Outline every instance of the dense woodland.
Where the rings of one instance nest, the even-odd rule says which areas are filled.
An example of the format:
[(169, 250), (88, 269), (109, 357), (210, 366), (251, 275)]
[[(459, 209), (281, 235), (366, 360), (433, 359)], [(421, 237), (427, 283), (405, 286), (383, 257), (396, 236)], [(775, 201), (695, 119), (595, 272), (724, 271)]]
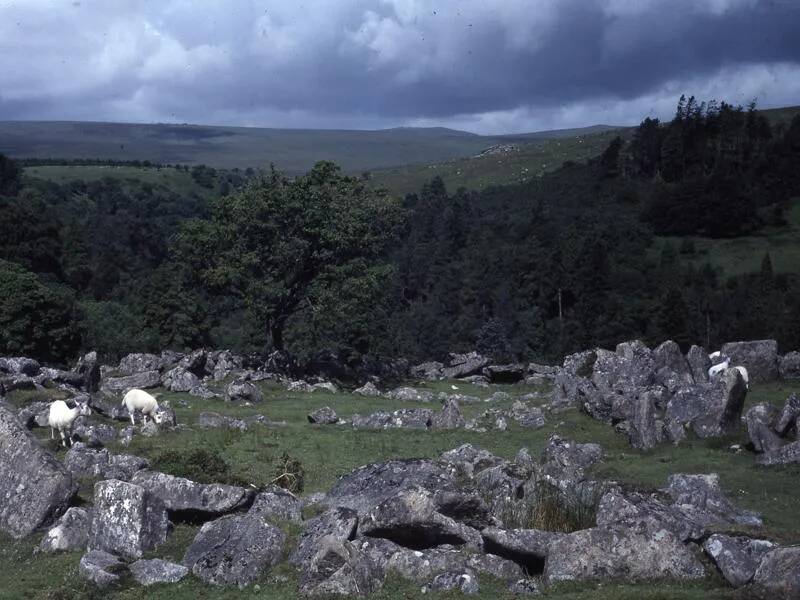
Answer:
[[(195, 168), (195, 180), (217, 191), (215, 199), (181, 196), (165, 188), (131, 180), (77, 181), (62, 185), (26, 178), (13, 160), (0, 159), (0, 354), (24, 354), (55, 362), (70, 362), (81, 350), (96, 349), (110, 359), (126, 352), (209, 346), (256, 352), (284, 349), (302, 360), (331, 354), (348, 363), (372, 357), (441, 358), (449, 352), (476, 348), (501, 360), (523, 358), (552, 361), (571, 351), (639, 337), (654, 343), (670, 337), (686, 347), (693, 342), (713, 346), (725, 340), (775, 337), (784, 349), (800, 348), (800, 272), (775, 274), (767, 254), (758, 272), (734, 277), (694, 259), (690, 236), (725, 238), (766, 234), (784, 226), (790, 204), (800, 198), (800, 116), (787, 127), (772, 127), (755, 109), (681, 99), (673, 121), (644, 120), (628, 143), (616, 138), (601, 156), (587, 164), (565, 163), (560, 170), (523, 184), (495, 187), (484, 191), (448, 190), (438, 178), (402, 200), (372, 188), (367, 177), (347, 177), (332, 163), (321, 163), (305, 176), (291, 179), (274, 170), (243, 174)], [(682, 236), (683, 242), (664, 243), (656, 236)]]

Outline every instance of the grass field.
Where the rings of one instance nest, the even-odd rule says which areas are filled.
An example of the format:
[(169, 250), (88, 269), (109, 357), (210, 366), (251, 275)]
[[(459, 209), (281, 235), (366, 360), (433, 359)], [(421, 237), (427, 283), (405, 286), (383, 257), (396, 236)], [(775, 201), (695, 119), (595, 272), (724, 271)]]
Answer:
[(722, 269), (727, 276), (758, 272), (764, 255), (769, 252), (775, 273), (788, 272), (797, 273), (800, 268), (800, 198), (795, 198), (786, 216), (787, 225), (779, 228), (773, 227), (763, 229), (754, 235), (728, 239), (715, 239), (695, 237), (666, 237), (658, 238), (652, 248), (655, 256), (659, 256), (664, 243), (672, 243), (678, 250), (686, 238), (694, 243), (694, 254), (682, 255), (682, 260), (691, 262), (698, 267), (707, 262), (714, 266)]
[[(800, 487), (800, 465), (768, 469), (757, 466), (751, 453), (732, 451), (730, 445), (745, 441), (744, 430), (726, 440), (691, 440), (678, 447), (665, 445), (645, 453), (633, 449), (613, 429), (574, 411), (549, 416), (546, 427), (532, 432), (512, 424), (506, 432), (367, 431), (334, 425), (317, 426), (307, 423), (306, 413), (325, 404), (334, 408), (340, 416), (404, 407), (429, 406), (416, 403), (397, 403), (386, 399), (363, 398), (344, 393), (338, 395), (289, 393), (274, 385), (264, 384), (265, 403), (250, 407), (227, 404), (220, 400), (205, 401), (182, 394), (163, 394), (175, 406), (179, 422), (191, 426), (190, 430), (150, 438), (136, 437), (130, 448), (112, 447), (112, 451), (133, 453), (156, 460), (166, 450), (217, 449), (238, 477), (259, 486), (273, 479), (276, 459), (285, 452), (301, 460), (305, 468), (305, 493), (327, 490), (338, 477), (366, 463), (397, 457), (434, 457), (467, 441), (510, 459), (522, 446), (537, 455), (553, 432), (578, 441), (598, 441), (605, 449), (605, 458), (594, 471), (595, 476), (660, 488), (672, 472), (719, 472), (724, 489), (739, 506), (762, 512), (765, 524), (761, 534), (786, 543), (800, 543), (800, 522), (796, 517), (797, 491)], [(76, 574), (80, 553), (31, 556), (40, 536), (19, 542), (0, 538), (0, 598), (33, 598), (52, 599), (93, 597), (91, 589)], [(143, 589), (127, 582), (99, 597), (119, 599), (148, 598), (190, 599), (259, 597), (296, 598), (296, 573), (284, 564), (246, 590), (211, 588), (190, 577), (180, 584)], [(560, 586), (548, 590), (543, 597), (556, 599), (713, 599), (734, 598), (733, 592), (713, 575), (706, 580), (692, 583), (654, 584), (609, 583)], [(287, 421), (285, 426), (252, 426), (249, 432), (198, 429), (193, 426), (204, 409), (239, 417), (262, 413), (274, 421)], [(198, 527), (179, 524), (167, 543), (148, 555), (180, 560)], [(747, 405), (764, 400), (780, 405), (794, 386), (771, 384), (752, 388)], [(420, 596), (419, 586), (393, 579), (373, 598), (400, 599)], [(482, 597), (511, 598), (499, 581), (481, 580)], [(18, 406), (36, 399), (40, 392), (14, 392), (9, 399)], [(459, 392), (484, 397), (494, 391), (458, 383)], [(487, 409), (488, 403), (462, 406), (467, 417)], [(91, 480), (82, 485), (81, 501), (91, 500)], [(532, 390), (522, 386), (497, 387), (516, 395)], [(36, 430), (45, 444), (56, 450), (45, 430)], [(450, 381), (425, 386), (437, 391), (450, 388)], [(300, 532), (296, 525), (282, 524), (291, 538)], [(430, 594), (434, 598), (449, 598), (457, 596)]]

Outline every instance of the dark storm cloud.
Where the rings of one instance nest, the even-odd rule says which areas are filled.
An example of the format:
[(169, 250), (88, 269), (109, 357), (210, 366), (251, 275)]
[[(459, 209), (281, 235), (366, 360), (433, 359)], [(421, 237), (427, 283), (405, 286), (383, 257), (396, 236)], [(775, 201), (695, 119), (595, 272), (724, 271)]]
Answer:
[(505, 131), (609, 122), (634, 122), (647, 114), (667, 115), (681, 92), (745, 103), (757, 95), (762, 105), (800, 103), (800, 3), (791, 0), (507, 0), (495, 3), (478, 0), (342, 0), (199, 2), (184, 0), (62, 3), (44, 0), (0, 1), (0, 51), (4, 57), (0, 77), (0, 119), (78, 119), (199, 122), (299, 127), (376, 127), (406, 124), (442, 124), (480, 131)]

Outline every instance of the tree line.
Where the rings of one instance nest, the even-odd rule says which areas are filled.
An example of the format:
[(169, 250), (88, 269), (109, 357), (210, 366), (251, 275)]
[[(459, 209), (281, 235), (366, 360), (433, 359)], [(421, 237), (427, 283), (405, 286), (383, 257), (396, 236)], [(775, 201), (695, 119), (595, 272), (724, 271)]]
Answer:
[(583, 164), (565, 163), (561, 169), (532, 181), (479, 191), (448, 190), (438, 178), (402, 200), (375, 188), (366, 178), (348, 176), (332, 163), (320, 163), (302, 177), (290, 178), (272, 168), (240, 178), (211, 200), (179, 195), (162, 186), (127, 180), (76, 181), (61, 185), (26, 178), (16, 163), (0, 156), (0, 229), (9, 234), (0, 238), (0, 354), (27, 354), (55, 362), (70, 361), (80, 350), (95, 349), (112, 358), (128, 352), (205, 346), (228, 347), (243, 352), (287, 351), (306, 361), (323, 354), (351, 364), (368, 356), (425, 360), (476, 348), (500, 360), (533, 359), (552, 362), (569, 352), (639, 336), (652, 344), (665, 339), (715, 346), (725, 340), (776, 337), (784, 349), (800, 348), (800, 278), (796, 272), (775, 273), (769, 254), (753, 273), (732, 276), (699, 257), (691, 236), (727, 238), (784, 231), (792, 202), (800, 196), (800, 116), (785, 128), (772, 127), (753, 105), (745, 108), (681, 98), (673, 121), (644, 120), (628, 143), (616, 138), (602, 155)]

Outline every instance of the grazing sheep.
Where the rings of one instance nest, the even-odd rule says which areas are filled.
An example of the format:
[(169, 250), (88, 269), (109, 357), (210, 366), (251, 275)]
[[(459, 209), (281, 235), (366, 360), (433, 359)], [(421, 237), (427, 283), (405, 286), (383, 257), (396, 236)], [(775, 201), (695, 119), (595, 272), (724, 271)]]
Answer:
[(710, 379), (726, 370), (730, 367), (730, 359), (726, 358), (724, 361), (709, 368), (708, 373)]
[(57, 400), (51, 403), (48, 416), (48, 424), (51, 429), (51, 439), (55, 439), (55, 429), (59, 431), (64, 447), (67, 447), (65, 431), (70, 432), (70, 439), (72, 426), (77, 416), (90, 416), (91, 410), (87, 403), (77, 402), (75, 408), (70, 408), (63, 400)]
[(712, 362), (717, 359), (721, 357), (721, 351), (718, 350), (713, 352), (709, 354), (709, 358)]
[(134, 388), (128, 391), (123, 397), (122, 404), (129, 412), (132, 424), (135, 425), (134, 417), (134, 413), (137, 409), (141, 411), (143, 424), (145, 423), (148, 415), (152, 417), (155, 423), (158, 424), (162, 421), (162, 416), (159, 412), (159, 407), (156, 398), (143, 390)]

